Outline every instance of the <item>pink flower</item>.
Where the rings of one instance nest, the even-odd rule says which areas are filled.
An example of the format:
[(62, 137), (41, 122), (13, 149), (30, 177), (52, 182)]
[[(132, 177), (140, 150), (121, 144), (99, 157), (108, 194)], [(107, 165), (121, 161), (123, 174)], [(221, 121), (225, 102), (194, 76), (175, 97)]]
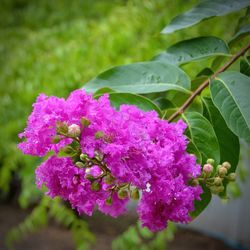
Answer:
[[(176, 123), (170, 123), (160, 119), (155, 111), (145, 112), (132, 105), (121, 105), (119, 110), (115, 110), (110, 104), (107, 94), (96, 100), (82, 90), (78, 90), (71, 93), (67, 100), (40, 95), (29, 118), (27, 127), (20, 137), (25, 137), (26, 141), (19, 144), (19, 148), (25, 153), (41, 156), (45, 155), (49, 150), (53, 150), (57, 153), (63, 146), (69, 144), (73, 147), (78, 143), (76, 151), (87, 156), (80, 164), (80, 168), (76, 167), (75, 163), (80, 160), (80, 156), (58, 158), (53, 156), (39, 166), (36, 171), (38, 187), (46, 186), (51, 197), (59, 196), (70, 202), (73, 208), (77, 209), (79, 213), (84, 213), (91, 215), (95, 206), (104, 213), (116, 217), (126, 211), (126, 205), (129, 199), (125, 191), (123, 200), (118, 194), (119, 189), (132, 187), (140, 189), (142, 196), (137, 209), (142, 225), (147, 226), (150, 230), (155, 231), (164, 229), (169, 221), (188, 223), (191, 219), (189, 214), (194, 208), (194, 201), (199, 199), (202, 190), (200, 186), (193, 187), (188, 184), (190, 179), (194, 178), (201, 174), (201, 167), (197, 165), (195, 156), (188, 154), (186, 150), (188, 141), (184, 133), (187, 125), (181, 120)], [(51, 138), (57, 134), (56, 122), (64, 122), (72, 132), (76, 133), (80, 138), (72, 144), (72, 139), (63, 136), (57, 144), (52, 143)], [(83, 126), (80, 122), (82, 117), (88, 120), (88, 126)], [(108, 176), (112, 179), (108, 183), (104, 182)]]

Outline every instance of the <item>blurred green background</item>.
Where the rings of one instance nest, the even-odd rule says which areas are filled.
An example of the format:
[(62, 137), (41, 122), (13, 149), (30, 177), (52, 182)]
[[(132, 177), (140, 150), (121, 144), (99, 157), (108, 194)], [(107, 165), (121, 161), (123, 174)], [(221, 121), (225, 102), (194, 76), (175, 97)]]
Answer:
[[(87, 81), (102, 71), (112, 66), (134, 62), (149, 60), (155, 55), (180, 40), (203, 35), (215, 35), (228, 41), (233, 33), (239, 17), (243, 12), (209, 20), (201, 24), (170, 35), (161, 35), (160, 32), (174, 16), (196, 4), (196, 0), (107, 0), (84, 0), (80, 1), (56, 0), (2, 0), (0, 11), (0, 126), (1, 133), (0, 138), (0, 197), (3, 202), (15, 196), (22, 208), (27, 208), (29, 204), (39, 200), (39, 192), (34, 185), (34, 169), (39, 163), (38, 159), (23, 155), (17, 150), (16, 145), (19, 140), (17, 134), (23, 130), (28, 116), (32, 108), (32, 104), (39, 93), (43, 92), (49, 95), (54, 95), (66, 97), (71, 91), (82, 86)], [(189, 69), (191, 74), (198, 71), (193, 64)]]

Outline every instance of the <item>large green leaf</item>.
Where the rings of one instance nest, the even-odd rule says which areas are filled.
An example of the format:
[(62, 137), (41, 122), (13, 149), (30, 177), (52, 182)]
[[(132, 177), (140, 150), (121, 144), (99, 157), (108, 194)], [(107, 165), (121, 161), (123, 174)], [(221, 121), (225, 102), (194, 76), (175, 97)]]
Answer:
[(250, 143), (250, 95), (250, 77), (247, 76), (238, 72), (228, 71), (222, 73), (218, 75), (219, 76), (210, 83), (210, 88), (212, 99), (215, 105), (219, 110), (226, 122), (228, 127), (237, 135), (245, 140)]
[(151, 62), (147, 62), (135, 63), (127, 65), (114, 67), (102, 73), (95, 78), (91, 80), (85, 85), (82, 87), (88, 92), (94, 92), (100, 88), (110, 88), (116, 91), (125, 92), (141, 93), (162, 92), (168, 90), (175, 89), (184, 92), (189, 93), (190, 85), (190, 80), (186, 74), (182, 70), (175, 66), (167, 63), (153, 61)]
[(216, 135), (212, 126), (208, 120), (203, 116), (199, 113), (195, 112), (188, 112), (183, 116), (188, 125), (188, 130), (190, 139), (195, 146), (199, 150), (202, 157), (202, 163), (204, 164), (208, 158), (213, 158), (217, 165), (220, 161), (220, 153), (219, 144)]
[[(240, 148), (239, 139), (227, 126), (225, 121), (221, 115), (219, 111), (214, 105), (210, 97), (204, 97), (203, 100), (204, 104), (206, 108), (206, 114), (205, 114), (212, 124), (219, 142), (221, 162), (225, 162), (226, 161), (230, 162), (232, 167), (230, 168), (229, 172), (235, 172), (237, 166), (239, 161)], [(222, 197), (227, 197), (227, 186), (229, 183), (228, 179), (224, 179), (223, 184), (225, 188), (223, 192), (219, 194)]]
[(218, 38), (210, 36), (211, 37), (199, 37), (187, 40), (182, 41), (175, 44), (167, 49), (166, 52), (160, 54), (156, 56), (153, 60), (161, 61), (176, 65), (180, 65), (188, 62), (197, 60), (212, 56), (223, 55), (229, 55), (229, 50), (227, 44), (222, 40)]
[(210, 121), (212, 124), (218, 140), (220, 148), (220, 158), (221, 162), (225, 162), (226, 161), (230, 162), (232, 167), (232, 168), (229, 170), (234, 172), (237, 166), (239, 159), (240, 148), (239, 141), (238, 137), (229, 129), (225, 121), (221, 115), (219, 111), (214, 105), (210, 97), (203, 97), (202, 99), (207, 111), (205, 115)]
[(190, 213), (190, 214), (194, 220), (204, 209), (205, 209), (210, 202), (212, 197), (212, 195), (209, 189), (204, 185), (202, 185), (203, 193), (201, 195), (201, 200), (195, 200), (194, 204), (195, 206), (195, 207), (194, 211)]
[(207, 19), (216, 16), (221, 16), (237, 11), (250, 5), (249, 0), (206, 0), (202, 1), (196, 6), (192, 9), (188, 11), (183, 14), (176, 16), (171, 22), (171, 23), (162, 30), (162, 33), (171, 33), (177, 30), (183, 29), (184, 28), (189, 27), (198, 23), (205, 19)]
[[(159, 114), (160, 118), (162, 114), (161, 111), (158, 106), (149, 99), (143, 96), (137, 95), (138, 94), (126, 93), (121, 93), (111, 92), (113, 93), (109, 93), (109, 98), (112, 106), (113, 106), (118, 109), (122, 104), (128, 104), (137, 106), (140, 110), (148, 111), (154, 110)], [(94, 97), (97, 98), (101, 96), (102, 95), (98, 95)]]

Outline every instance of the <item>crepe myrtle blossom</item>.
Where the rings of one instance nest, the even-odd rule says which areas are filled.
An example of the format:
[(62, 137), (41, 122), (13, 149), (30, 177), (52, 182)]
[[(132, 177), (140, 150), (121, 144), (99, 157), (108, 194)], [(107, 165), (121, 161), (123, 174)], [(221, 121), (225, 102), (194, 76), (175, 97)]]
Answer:
[(42, 163), (36, 170), (36, 183), (39, 188), (46, 186), (48, 195), (52, 197), (59, 196), (63, 199), (69, 201), (73, 208), (80, 212), (91, 216), (96, 206), (103, 213), (116, 217), (125, 212), (127, 203), (131, 199), (139, 199), (137, 211), (142, 224), (151, 230), (156, 231), (164, 229), (169, 221), (188, 223), (191, 219), (189, 213), (194, 210), (194, 201), (199, 200), (203, 189), (198, 185), (191, 185), (191, 180), (201, 175), (201, 167), (196, 162), (195, 156), (186, 152), (188, 141), (184, 133), (187, 125), (181, 120), (176, 123), (170, 123), (159, 118), (155, 111), (145, 112), (132, 105), (121, 105), (119, 110), (114, 109), (110, 104), (108, 95), (104, 95), (97, 100), (82, 90), (76, 90), (66, 99), (54, 97), (48, 97), (43, 94), (39, 95), (33, 106), (33, 111), (29, 117), (26, 129), (19, 136), (26, 139), (17, 146), (25, 153), (38, 156), (44, 156), (51, 150), (55, 154)]

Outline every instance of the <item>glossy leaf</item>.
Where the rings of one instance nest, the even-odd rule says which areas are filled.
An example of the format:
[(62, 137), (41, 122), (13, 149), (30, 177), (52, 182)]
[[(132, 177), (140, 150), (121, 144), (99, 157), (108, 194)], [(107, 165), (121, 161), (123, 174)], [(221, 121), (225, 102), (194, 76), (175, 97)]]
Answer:
[(240, 62), (240, 72), (248, 76), (250, 76), (250, 56), (246, 57), (244, 57)]
[(190, 80), (186, 74), (182, 70), (177, 67), (173, 65), (161, 62), (151, 61), (153, 62), (147, 62), (135, 63), (127, 65), (114, 67), (102, 73), (95, 78), (90, 81), (82, 87), (88, 92), (94, 92), (101, 88), (110, 88), (116, 91), (123, 92), (144, 93), (159, 92), (163, 92), (167, 90), (175, 89), (185, 93), (189, 93), (190, 85)]
[(166, 62), (172, 64), (176, 65), (180, 65), (185, 63), (202, 59), (213, 56), (222, 55), (229, 55), (229, 50), (227, 44), (222, 40), (216, 37), (209, 36), (211, 37), (199, 37), (187, 40), (182, 41), (168, 48), (167, 51), (156, 56), (153, 60)]
[[(125, 104), (134, 105), (138, 107), (138, 108), (142, 110), (147, 111), (155, 110), (159, 115), (161, 118), (162, 114), (161, 111), (158, 106), (149, 99), (143, 96), (137, 95), (138, 94), (126, 93), (120, 93), (112, 92), (114, 93), (109, 93), (109, 100), (110, 98), (111, 105), (118, 109), (119, 109), (120, 105)], [(100, 94), (99, 96), (95, 96), (95, 98), (97, 98), (101, 96)]]
[(225, 162), (226, 161), (230, 162), (232, 167), (231, 167), (230, 171), (235, 171), (236, 168), (239, 160), (240, 147), (238, 138), (228, 127), (225, 121), (219, 111), (214, 105), (210, 97), (203, 97), (203, 102), (206, 108), (206, 116), (210, 121), (212, 124), (218, 140), (220, 148), (220, 154), (221, 162)]
[(250, 114), (249, 110), (250, 104), (250, 100), (249, 96), (250, 90), (250, 78), (247, 76), (238, 72), (228, 71), (219, 74), (217, 78), (213, 80), (210, 85), (210, 89), (213, 102), (219, 110), (226, 122), (228, 127), (237, 135), (241, 138), (245, 139), (250, 144)]
[(216, 135), (212, 126), (208, 120), (203, 116), (199, 113), (195, 112), (187, 112), (183, 117), (186, 122), (187, 122), (189, 135), (190, 139), (195, 146), (196, 146), (200, 153), (202, 157), (202, 163), (204, 164), (208, 158), (213, 158), (217, 165), (220, 161), (220, 153), (219, 144)]
[[(219, 142), (220, 150), (221, 163), (226, 161), (230, 162), (231, 166), (230, 170), (229, 168), (229, 173), (231, 172), (235, 172), (237, 166), (239, 161), (240, 148), (239, 139), (227, 126), (225, 121), (221, 115), (219, 111), (214, 105), (210, 97), (206, 97), (202, 99), (206, 108), (206, 112), (205, 114), (212, 124)], [(224, 179), (223, 184), (225, 188), (223, 192), (219, 194), (222, 197), (227, 197), (227, 186), (230, 182), (226, 179)]]
[(161, 33), (173, 33), (174, 31), (189, 27), (198, 23), (206, 19), (217, 16), (221, 16), (237, 11), (250, 5), (249, 0), (226, 0), (228, 1), (222, 0), (205, 0), (203, 1), (202, 1), (196, 6), (192, 9), (182, 14), (177, 16), (171, 21), (169, 25), (164, 28)]

